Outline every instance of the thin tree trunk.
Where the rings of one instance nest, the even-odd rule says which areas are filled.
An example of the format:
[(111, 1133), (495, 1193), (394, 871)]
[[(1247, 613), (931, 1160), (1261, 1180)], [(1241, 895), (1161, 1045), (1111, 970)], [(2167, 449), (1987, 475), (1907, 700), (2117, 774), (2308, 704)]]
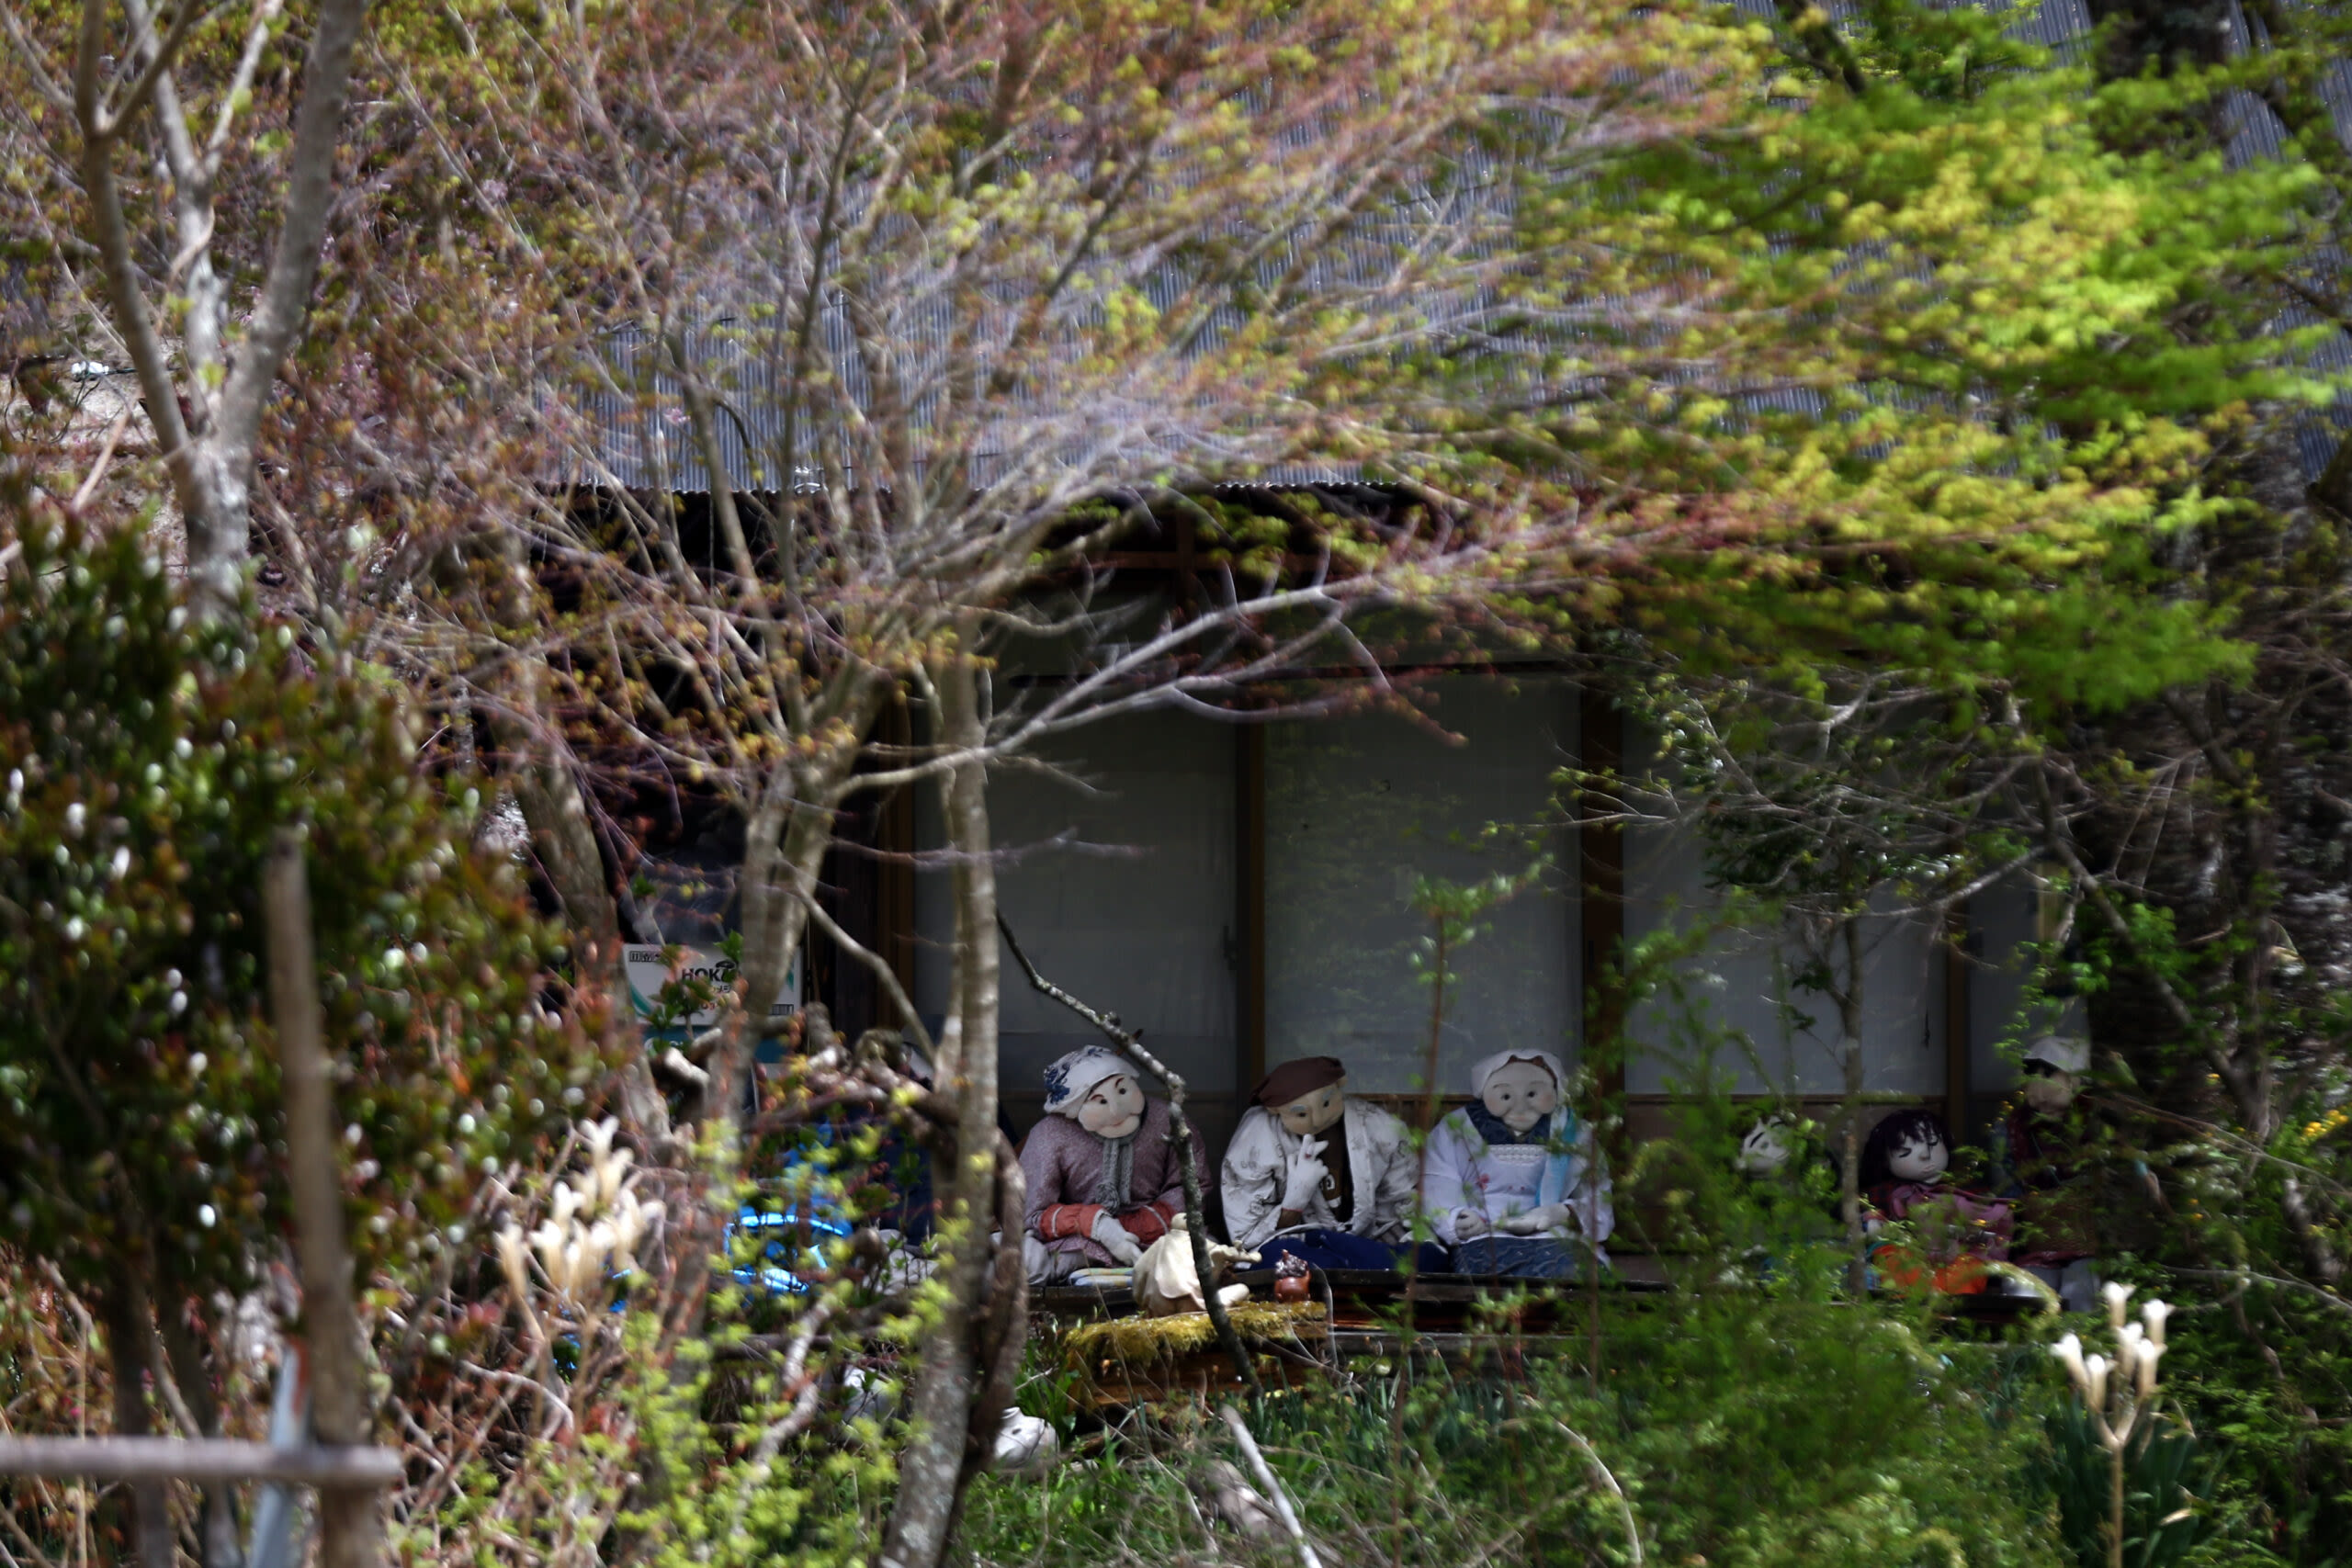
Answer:
[[(933, 1568), (944, 1559), (967, 1473), (967, 1445), (974, 1425), (995, 1414), (978, 1409), (973, 1325), (982, 1309), (997, 1170), (999, 947), (984, 764), (971, 760), (953, 771), (944, 788), (948, 836), (956, 856), (953, 878), (956, 910), (956, 1010), (941, 1032), (935, 1091), (953, 1097), (958, 1110), (956, 1151), (951, 1162), (933, 1161), (939, 1218), (935, 1280), (945, 1288), (944, 1320), (925, 1336), (911, 1404), (912, 1433), (899, 1461), (899, 1491), (881, 1553), (883, 1568)], [(968, 620), (959, 628), (958, 653), (933, 676), (941, 694), (943, 743), (950, 749), (975, 750), (984, 739), (977, 666), (969, 655), (977, 627)], [(1002, 1237), (1006, 1247), (1018, 1247), (1017, 1228)]]
[(1011, 1145), (1000, 1131), (996, 1135), (998, 1245), (987, 1285), (986, 1309), (975, 1336), (975, 1359), (982, 1379), (967, 1419), (964, 1460), (944, 1539), (953, 1543), (971, 1485), (993, 1460), (1005, 1413), (1011, 1407), (1027, 1339), (1026, 1268), (1019, 1240), (1025, 1224), (1025, 1180)]
[[(364, 1339), (354, 1294), (352, 1260), (344, 1234), (342, 1184), (334, 1151), (329, 1065), (322, 1030), (301, 836), (293, 829), (279, 829), (265, 874), (264, 894), (272, 1017), (284, 1089), (289, 1176), (297, 1233), (315, 1433), (324, 1445), (356, 1446), (369, 1442), (372, 1424)], [(383, 1536), (372, 1489), (322, 1487), (319, 1495), (322, 1568), (375, 1568), (381, 1559)]]
[[(151, 1431), (146, 1393), (153, 1338), (148, 1298), (137, 1268), (123, 1269), (99, 1303), (107, 1333), (116, 1434), (127, 1437), (145, 1436)], [(131, 1484), (133, 1538), (139, 1568), (175, 1568), (175, 1541), (170, 1517), (167, 1483), (159, 1479)]]
[[(220, 1408), (210, 1387), (210, 1375), (198, 1343), (179, 1314), (167, 1306), (156, 1314), (163, 1356), (194, 1429), (191, 1438), (217, 1438), (222, 1436)], [(232, 1484), (213, 1481), (203, 1484), (198, 1530), (202, 1568), (242, 1568), (243, 1552), (237, 1528)], [(159, 1270), (163, 1299), (167, 1303), (185, 1301), (189, 1293), (170, 1267)]]
[[(110, 103), (111, 56), (120, 46), (109, 39), (105, 0), (85, 0), (74, 85), (85, 184), (115, 326), (133, 361), (142, 399), (185, 516), (191, 602), (201, 615), (222, 616), (234, 613), (243, 593), (255, 446), (278, 369), (301, 334), (335, 187), (336, 146), (348, 95), (352, 54), (364, 26), (367, 0), (323, 0), (312, 23), (300, 105), (287, 161), (284, 219), (267, 273), (248, 317), (248, 329), (218, 392), (201, 376), (190, 377), (187, 400), (197, 428), (181, 412), (181, 389), (175, 379), (173, 347), (149, 305), (124, 198), (112, 167), (116, 143), (131, 140), (131, 122), (152, 106), (146, 96)], [(175, 24), (161, 47), (168, 56), (188, 35)], [(166, 79), (166, 61), (154, 62), (156, 82)], [(176, 93), (165, 93), (165, 103), (176, 108)], [(183, 227), (197, 216), (182, 210)], [(206, 257), (199, 247), (188, 264)]]

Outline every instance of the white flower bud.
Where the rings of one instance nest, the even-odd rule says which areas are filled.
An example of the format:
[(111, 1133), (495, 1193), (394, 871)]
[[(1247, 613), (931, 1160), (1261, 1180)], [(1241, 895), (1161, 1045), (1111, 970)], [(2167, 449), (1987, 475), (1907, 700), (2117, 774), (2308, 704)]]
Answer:
[(2124, 1325), (2126, 1314), (2126, 1304), (2133, 1292), (2133, 1287), (2110, 1280), (2104, 1286), (2102, 1293), (2107, 1306), (2110, 1326), (2120, 1328)]
[(2174, 1309), (2171, 1304), (2159, 1299), (2152, 1299), (2143, 1304), (2142, 1313), (2149, 1340), (2160, 1349), (2165, 1345), (2165, 1331), (2166, 1320)]
[(562, 1250), (566, 1236), (566, 1229), (551, 1222), (544, 1222), (531, 1233), (530, 1239), (536, 1249), (544, 1273), (552, 1286), (560, 1291), (562, 1276)]
[(611, 1150), (618, 1126), (617, 1119), (608, 1117), (603, 1121), (588, 1123), (582, 1129), (589, 1150), (592, 1164), (601, 1161)]
[(2125, 1379), (2134, 1379), (2139, 1361), (2147, 1346), (2143, 1328), (2139, 1324), (2126, 1324), (2116, 1331), (2116, 1368)]
[(2106, 1404), (2108, 1379), (2112, 1367), (2111, 1361), (2105, 1356), (2094, 1354), (2083, 1358), (2086, 1380), (2086, 1403), (2096, 1412), (2103, 1412)]
[(525, 1238), (519, 1226), (510, 1224), (500, 1231), (496, 1238), (497, 1250), (509, 1287), (519, 1302), (528, 1302), (530, 1292)]
[(2064, 1365), (2078, 1394), (2088, 1400), (2089, 1382), (2079, 1337), (2069, 1332), (2059, 1343), (2050, 1348), (2052, 1353)]
[(2143, 1346), (2136, 1368), (2136, 1394), (2143, 1402), (2154, 1396), (2157, 1384), (2158, 1362), (2165, 1348), (2160, 1345), (2150, 1343)]
[(605, 1203), (611, 1204), (620, 1192), (633, 1157), (632, 1152), (625, 1148), (611, 1153), (598, 1163), (595, 1168), (598, 1195)]

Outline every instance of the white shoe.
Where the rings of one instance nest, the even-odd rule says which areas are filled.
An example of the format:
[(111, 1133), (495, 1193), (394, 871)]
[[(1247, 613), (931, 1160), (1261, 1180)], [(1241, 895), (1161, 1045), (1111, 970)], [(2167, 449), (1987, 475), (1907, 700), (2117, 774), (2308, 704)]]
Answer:
[(1028, 1475), (1042, 1474), (1053, 1462), (1057, 1454), (1057, 1437), (1052, 1427), (1043, 1419), (1010, 1407), (994, 1444), (992, 1468), (1001, 1473)]

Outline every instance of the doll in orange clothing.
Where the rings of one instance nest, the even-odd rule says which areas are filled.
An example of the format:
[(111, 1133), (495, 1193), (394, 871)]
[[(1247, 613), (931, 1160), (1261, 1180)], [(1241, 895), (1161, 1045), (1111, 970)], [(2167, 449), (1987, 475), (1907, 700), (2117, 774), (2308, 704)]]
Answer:
[(1923, 1108), (1895, 1111), (1873, 1127), (1862, 1154), (1859, 1185), (1876, 1222), (1909, 1222), (1917, 1235), (1917, 1246), (1879, 1245), (1872, 1248), (1873, 1266), (1895, 1282), (1908, 1286), (1925, 1278), (1939, 1291), (1953, 1294), (1976, 1294), (1987, 1290), (1986, 1262), (2006, 1260), (2013, 1226), (2011, 1206), (2001, 1199), (1960, 1188), (1947, 1180), (1951, 1145), (1940, 1118)]

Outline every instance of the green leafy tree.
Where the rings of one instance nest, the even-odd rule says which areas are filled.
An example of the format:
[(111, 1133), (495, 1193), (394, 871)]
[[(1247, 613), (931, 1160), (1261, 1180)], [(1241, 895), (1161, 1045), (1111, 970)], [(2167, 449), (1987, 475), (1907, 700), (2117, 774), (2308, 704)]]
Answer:
[[(307, 836), (327, 1039), (337, 1059), (352, 1237), (364, 1276), (442, 1266), (461, 1245), (476, 1183), (523, 1156), (582, 1099), (595, 1065), (577, 1024), (542, 1005), (552, 947), (511, 863), (476, 848), (477, 793), (418, 769), (418, 737), (401, 694), (379, 673), (298, 643), (289, 626), (199, 618), (139, 531), (105, 534), (18, 505), (0, 524), (8, 565), (0, 595), (0, 1207), (10, 1242), (97, 1306), (112, 1369), (117, 1430), (149, 1430), (148, 1385), (175, 1384), (199, 1435), (217, 1435), (228, 1361), (221, 1305), (260, 1292), (290, 1233), (278, 1071), (269, 1026), (259, 886), (273, 833), (293, 824)], [(236, 1547), (225, 1492), (212, 1492), (205, 1514), (207, 1560)]]
[[(1510, 413), (1521, 452), (1587, 476), (1592, 501), (1649, 520), (1657, 548), (1611, 562), (1610, 605), (1681, 649), (1731, 663), (1827, 661), (1926, 671), (1951, 686), (2003, 685), (2035, 704), (2118, 706), (2176, 682), (2245, 667), (2212, 606), (2173, 592), (2168, 543), (2227, 509), (2208, 483), (2257, 403), (2307, 408), (2328, 389), (2297, 360), (2310, 335), (2278, 332), (2276, 307), (2243, 285), (2304, 241), (2311, 170), (2274, 160), (2233, 165), (2221, 149), (2161, 134), (2185, 115), (2219, 113), (2225, 81), (2104, 84), (2007, 36), (2004, 16), (1873, 0), (1837, 31), (1801, 17), (1771, 33), (1781, 67), (1758, 76), (1758, 101), (1731, 126), (1644, 148), (1595, 177), (1544, 178), (1521, 203), (1531, 254), (1561, 259), (1530, 303), (1585, 307), (1546, 389)], [(1662, 294), (1687, 302), (1680, 323), (1621, 322), (1593, 299)], [(1645, 376), (1586, 345), (1632, 330), (1653, 351)]]

